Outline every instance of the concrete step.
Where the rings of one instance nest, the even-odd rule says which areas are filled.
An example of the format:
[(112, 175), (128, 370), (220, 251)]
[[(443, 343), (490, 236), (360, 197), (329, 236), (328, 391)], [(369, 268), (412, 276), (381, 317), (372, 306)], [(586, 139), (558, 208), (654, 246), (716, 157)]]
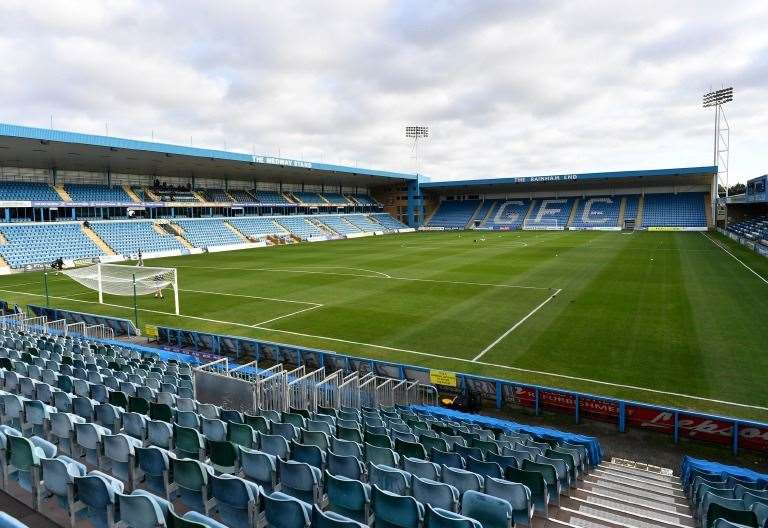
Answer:
[[(603, 462), (597, 468), (608, 471), (612, 471), (618, 474), (623, 474), (652, 481), (656, 481), (673, 485), (681, 488), (681, 479), (673, 474), (667, 474), (654, 470), (644, 469), (637, 467), (633, 467), (613, 462)], [(654, 468), (660, 470), (664, 470), (661, 468)]]
[(245, 242), (249, 242), (248, 238), (236, 228), (228, 222), (224, 221), (224, 225), (237, 236)]
[(595, 508), (610, 514), (622, 515), (629, 519), (650, 522), (662, 527), (672, 528), (681, 527), (695, 527), (694, 519), (689, 515), (666, 512), (658, 510), (630, 500), (618, 500), (614, 498), (594, 495), (590, 495), (584, 498), (578, 497), (572, 497), (571, 504), (579, 508), (584, 507)]
[(613, 500), (622, 503), (626, 503), (644, 507), (652, 511), (670, 514), (678, 515), (684, 518), (692, 518), (689, 505), (685, 503), (668, 502), (658, 501), (651, 498), (642, 497), (632, 494), (628, 494), (609, 488), (600, 488), (596, 487), (592, 489), (580, 488), (574, 491), (572, 495), (574, 498), (587, 499), (590, 497), (598, 497)]
[(122, 187), (123, 189), (133, 202), (137, 203), (142, 202), (142, 200), (129, 185), (123, 185)]
[(613, 469), (606, 469), (601, 466), (591, 472), (592, 476), (603, 478), (611, 478), (626, 483), (630, 485), (643, 486), (661, 490), (661, 492), (677, 492), (683, 495), (682, 487), (678, 484), (668, 482), (664, 482), (632, 474), (617, 471)]
[(607, 490), (622, 494), (629, 497), (637, 497), (665, 504), (678, 504), (683, 505), (687, 504), (687, 498), (683, 496), (679, 496), (638, 487), (625, 485), (625, 484), (608, 479), (596, 479), (589, 476), (584, 480), (581, 488), (591, 491), (600, 492)]
[(81, 223), (81, 231), (103, 252), (107, 255), (115, 255), (116, 253), (97, 233), (90, 228), (86, 227)]

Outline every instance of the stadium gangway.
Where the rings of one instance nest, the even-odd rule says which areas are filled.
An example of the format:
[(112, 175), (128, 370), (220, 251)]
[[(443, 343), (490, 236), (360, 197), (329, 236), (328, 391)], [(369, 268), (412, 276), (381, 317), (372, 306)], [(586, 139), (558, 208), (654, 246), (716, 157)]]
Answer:
[(67, 324), (66, 335), (74, 334), (77, 335), (84, 336), (86, 327), (85, 322), (80, 322)]
[(302, 376), (289, 381), (290, 397), (289, 407), (296, 409), (305, 409), (314, 413), (317, 409), (318, 401), (317, 386), (325, 377), (325, 367), (306, 373)]
[(317, 405), (328, 408), (341, 409), (341, 404), (340, 387), (344, 381), (343, 370), (337, 370), (327, 376), (316, 384)]
[(15, 313), (0, 317), (0, 324), (2, 329), (11, 328), (19, 328), (22, 322), (25, 317), (23, 313)]
[(256, 398), (258, 407), (264, 410), (274, 410), (284, 412), (288, 412), (289, 397), (288, 376), (288, 372), (284, 370), (282, 364), (277, 364), (272, 367), (259, 371), (260, 378), (257, 382)]
[(357, 371), (346, 376), (343, 381), (339, 386), (338, 390), (339, 396), (339, 408), (345, 407), (352, 408), (359, 408), (361, 405), (361, 400), (360, 377)]
[(84, 335), (89, 338), (104, 339), (114, 339), (114, 330), (102, 324), (98, 324), (96, 325), (86, 326), (84, 331)]
[(40, 316), (38, 317), (25, 318), (20, 321), (19, 326), (20, 330), (31, 332), (43, 332), (47, 321), (47, 316)]
[(438, 389), (433, 385), (426, 385), (417, 381), (409, 390), (408, 397), (409, 397), (409, 401), (408, 405), (413, 405), (438, 406)]
[(392, 378), (384, 378), (378, 377), (377, 380), (382, 380), (376, 387), (376, 402), (378, 406), (389, 407), (393, 407), (395, 404), (395, 387), (403, 382)]
[(228, 371), (228, 375), (256, 384), (259, 378), (259, 374), (257, 360), (253, 360), (242, 365), (239, 365)]
[(393, 388), (393, 401), (394, 405), (401, 405), (405, 406), (409, 405), (409, 398), (411, 389), (416, 386), (418, 382), (403, 379), (396, 383)]
[(376, 407), (378, 403), (376, 377), (371, 371), (363, 376), (359, 379), (360, 402), (360, 406)]
[(59, 320), (50, 321), (46, 322), (44, 332), (47, 333), (57, 335), (66, 336), (67, 328), (67, 323), (66, 319), (57, 319)]
[(193, 370), (193, 387), (195, 399), (203, 403), (208, 403), (247, 412), (255, 412), (258, 407), (258, 369), (254, 368), (255, 361), (230, 369), (228, 358), (221, 358), (201, 365)]

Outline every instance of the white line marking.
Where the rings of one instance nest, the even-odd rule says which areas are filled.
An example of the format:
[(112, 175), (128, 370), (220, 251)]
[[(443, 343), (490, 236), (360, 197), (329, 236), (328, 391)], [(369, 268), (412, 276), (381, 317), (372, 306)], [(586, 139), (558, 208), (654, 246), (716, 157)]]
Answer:
[(476, 356), (472, 360), (473, 362), (477, 362), (489, 351), (504, 339), (521, 325), (555, 297), (563, 290), (557, 289), (554, 293), (536, 307), (491, 343)]
[(348, 276), (366, 278), (379, 278), (383, 280), (393, 280), (450, 284), (493, 287), (519, 289), (550, 290), (553, 288), (545, 287), (541, 287), (487, 283), (459, 281), (402, 277), (391, 276), (387, 277), (381, 277), (370, 275), (366, 275), (305, 270), (273, 268), (252, 268), (226, 267), (186, 266), (175, 266), (178, 268), (184, 268), (206, 270), (254, 271), (255, 272), (269, 272), (302, 273), (341, 276)]
[(285, 318), (297, 315), (301, 313), (320, 308), (324, 305), (318, 304), (313, 306), (312, 306), (287, 314), (276, 317), (263, 321), (254, 324), (253, 327), (258, 327), (265, 324)]
[(336, 338), (263, 327), (257, 328), (268, 331), (350, 344), (365, 346), (373, 348), (401, 352), (421, 356), (485, 366), (524, 373), (535, 374), (557, 378), (583, 382), (612, 387), (629, 389), (702, 401), (753, 409), (768, 411), (768, 407), (726, 401), (679, 393), (665, 391), (643, 387), (609, 382), (574, 376), (541, 371), (472, 360), (464, 358), (453, 357), (418, 351)]
[(180, 289), (179, 291), (183, 292), (200, 293), (205, 294), (227, 296), (249, 298), (254, 299), (265, 300), (289, 303), (311, 305), (315, 307), (323, 306), (319, 303), (309, 302), (267, 297), (249, 295), (218, 292), (214, 292), (198, 290)]
[[(379, 349), (395, 351), (427, 357), (486, 366), (519, 372), (535, 374), (557, 378), (578, 381), (612, 387), (629, 389), (689, 399), (764, 411), (768, 411), (768, 407), (739, 403), (659, 390), (636, 386), (609, 382), (580, 377), (521, 368), (478, 361), (423, 352), (362, 342), (276, 329), (260, 326), (255, 326), (229, 321), (218, 320), (188, 315), (176, 315), (172, 313), (155, 310), (139, 308), (140, 311), (191, 319), (256, 329), (324, 340), (364, 346)], [(54, 298), (89, 304), (100, 304), (95, 301), (89, 301), (64, 297), (50, 296)], [(40, 297), (45, 295), (1, 289), (0, 291), (21, 295)], [(133, 307), (105, 303), (105, 305), (132, 311)]]
[(295, 268), (299, 270), (304, 269), (343, 269), (357, 271), (361, 271), (386, 278), (391, 278), (391, 276), (385, 273), (373, 270), (359, 268), (339, 266), (298, 266)]
[(700, 233), (711, 241), (715, 245), (721, 249), (741, 264), (745, 268), (765, 283), (768, 284), (768, 280), (742, 261), (731, 252), (723, 245), (719, 242), (711, 238), (710, 236), (703, 232)]

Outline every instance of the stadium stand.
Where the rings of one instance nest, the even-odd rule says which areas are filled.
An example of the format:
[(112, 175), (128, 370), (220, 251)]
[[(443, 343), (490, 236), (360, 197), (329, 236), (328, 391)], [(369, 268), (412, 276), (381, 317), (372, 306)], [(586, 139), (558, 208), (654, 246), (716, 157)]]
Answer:
[(259, 190), (250, 192), (256, 197), (258, 202), (271, 205), (292, 204), (292, 202), (285, 197), (282, 193), (271, 191), (257, 191)]
[(207, 189), (203, 190), (198, 190), (198, 193), (203, 195), (208, 201), (213, 202), (232, 202), (233, 200), (227, 192), (223, 189)]
[(626, 202), (624, 216), (624, 220), (634, 220), (637, 218), (639, 202), (639, 195), (630, 195), (626, 196)]
[(529, 199), (513, 199), (511, 200), (500, 200), (497, 208), (493, 210), (491, 215), (484, 225), (487, 227), (498, 228), (519, 229), (522, 225), (530, 207), (531, 203)]
[(350, 201), (340, 194), (336, 193), (325, 193), (322, 195), (325, 199), (325, 200), (331, 204), (347, 206), (351, 205)]
[(383, 230), (383, 227), (378, 223), (373, 221), (365, 215), (358, 214), (360, 215), (345, 215), (344, 218), (360, 230), (366, 232), (379, 232)]
[(71, 198), (73, 202), (103, 202), (126, 203), (134, 202), (121, 186), (110, 186), (87, 184), (67, 184), (64, 188)]
[(475, 212), (480, 204), (480, 200), (446, 200), (441, 202), (438, 208), (432, 216), (427, 225), (433, 227), (456, 228), (463, 228), (469, 223)]
[(576, 199), (570, 197), (568, 198), (547, 198), (535, 201), (533, 207), (523, 223), (523, 227), (532, 229), (553, 227), (564, 228), (567, 223)]
[(768, 239), (768, 216), (760, 216), (748, 219), (733, 223), (728, 226), (728, 230), (740, 236), (753, 240), (764, 240)]
[(303, 217), (281, 216), (283, 217), (275, 217), (274, 220), (288, 230), (293, 234), (302, 239), (307, 239), (316, 236), (323, 236), (324, 234), (319, 228)]
[(321, 222), (337, 233), (343, 235), (358, 233), (360, 233), (362, 230), (349, 221), (348, 217), (344, 217), (336, 215), (325, 215), (317, 217)]
[(375, 213), (370, 216), (377, 221), (388, 231), (395, 231), (401, 229), (406, 229), (407, 226), (386, 213)]
[(32, 264), (48, 264), (60, 257), (66, 260), (95, 257), (104, 254), (96, 244), (84, 234), (79, 224), (75, 223), (49, 223), (47, 224), (12, 225), (0, 225), (0, 230), (5, 239), (5, 243), (0, 244), (0, 254), (8, 263), (12, 267), (17, 268)]
[(665, 194), (645, 194), (642, 221), (642, 227), (680, 227), (705, 228), (707, 223), (704, 197), (704, 193), (689, 193)]
[(365, 206), (379, 206), (378, 202), (373, 198), (367, 195), (361, 194), (354, 194), (356, 195), (347, 196), (352, 198), (356, 202), (360, 205)]
[(280, 236), (289, 234), (290, 232), (275, 222), (273, 217), (238, 217), (240, 218), (228, 219), (228, 222), (236, 228), (242, 233), (248, 236), (257, 237), (262, 237), (270, 235), (275, 235)]
[(63, 201), (61, 196), (48, 184), (42, 183), (8, 181), (0, 183), (0, 201), (38, 201), (59, 202)]
[[(689, 458), (683, 462), (683, 479), (618, 461), (603, 462), (600, 444), (595, 438), (432, 407), (417, 406), (327, 407), (291, 409), (290, 413), (259, 407), (252, 414), (196, 401), (192, 380), (194, 367), (179, 355), (162, 351), (147, 351), (70, 336), (66, 337), (0, 329), (1, 414), (0, 445), (4, 466), (1, 488), (40, 511), (89, 522), (93, 526), (107, 526), (115, 518), (125, 527), (175, 526), (308, 528), (330, 526), (419, 528), (426, 526), (500, 528), (544, 526), (548, 519), (561, 526), (666, 528), (695, 526), (686, 501), (706, 506), (698, 527), (712, 528), (715, 517), (752, 527), (764, 526), (764, 479)], [(713, 477), (736, 498), (728, 499), (704, 480)]]
[(219, 219), (207, 219), (203, 220), (179, 220), (174, 222), (184, 230), (183, 237), (195, 247), (204, 248), (213, 246), (243, 244), (245, 241), (234, 233), (231, 229), (227, 227), (224, 221)]
[(481, 206), (473, 217), (472, 220), (477, 222), (478, 221), (482, 222), (494, 208), (499, 202), (498, 200), (489, 200), (485, 199)]
[(231, 189), (227, 191), (230, 196), (232, 196), (236, 202), (241, 203), (253, 203), (257, 201), (257, 200), (252, 194), (245, 190), (233, 190)]
[(700, 528), (723, 528), (735, 526), (749, 526), (762, 528), (768, 525), (768, 474), (757, 473), (753, 470), (685, 456), (682, 465), (682, 486)]
[(320, 194), (312, 192), (293, 192), (292, 194), (298, 201), (302, 205), (327, 205), (327, 202), (322, 198)]
[(618, 227), (621, 197), (611, 197), (603, 196), (601, 197), (589, 197), (580, 199), (578, 203), (573, 221), (570, 227), (579, 228), (612, 227)]
[(92, 222), (91, 227), (117, 254), (130, 255), (137, 253), (139, 249), (144, 253), (178, 250), (184, 250), (185, 246), (175, 238), (172, 234), (164, 232), (152, 221), (133, 220), (131, 221), (114, 221)]
[(169, 202), (200, 202), (192, 191), (172, 189), (152, 189), (152, 192), (160, 197), (160, 201)]

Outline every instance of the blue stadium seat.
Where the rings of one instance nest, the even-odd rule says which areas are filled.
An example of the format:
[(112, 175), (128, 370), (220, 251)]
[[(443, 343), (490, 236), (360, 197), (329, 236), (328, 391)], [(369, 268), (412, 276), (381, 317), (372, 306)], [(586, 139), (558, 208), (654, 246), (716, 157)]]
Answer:
[(479, 200), (445, 200), (440, 202), (437, 210), (432, 216), (427, 224), (429, 227), (439, 227), (459, 229), (465, 228), (481, 203)]
[(705, 203), (703, 193), (681, 193), (679, 194), (646, 194), (644, 198), (644, 204), (642, 216), (642, 227), (680, 227), (703, 228), (707, 226)]

